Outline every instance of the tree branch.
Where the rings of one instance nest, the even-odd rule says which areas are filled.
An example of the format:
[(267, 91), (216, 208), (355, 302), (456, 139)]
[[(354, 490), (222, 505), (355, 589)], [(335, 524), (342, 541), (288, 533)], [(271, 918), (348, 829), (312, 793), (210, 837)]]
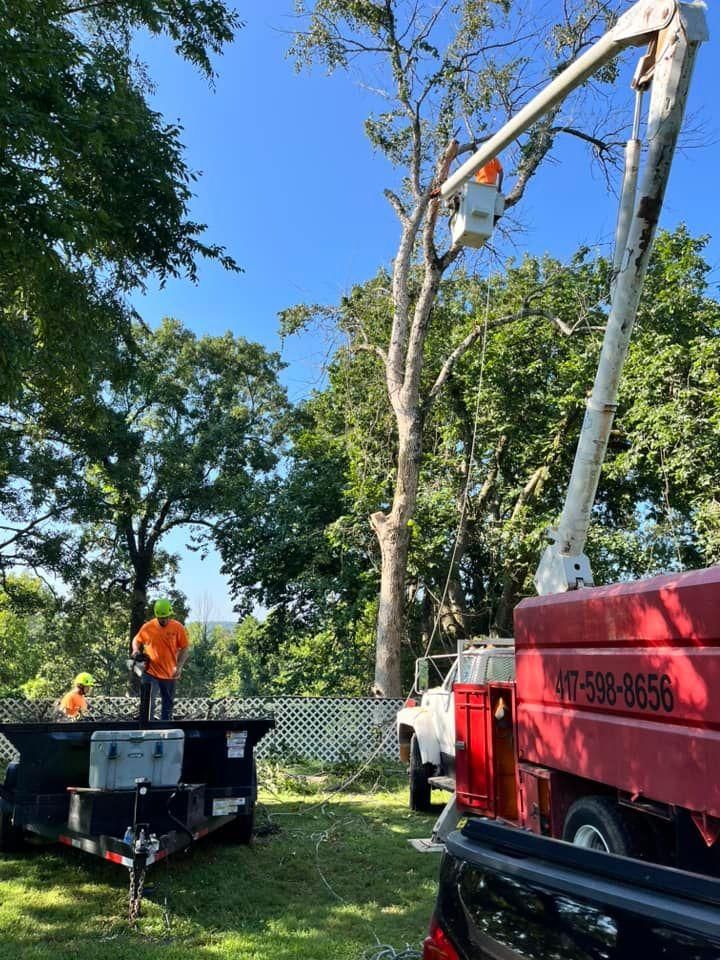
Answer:
[(500, 460), (508, 440), (507, 434), (501, 434), (496, 444), (493, 454), (492, 462), (482, 486), (477, 496), (472, 500), (473, 508), (482, 507), (487, 499), (496, 481), (499, 470)]
[[(483, 334), (486, 327), (482, 325), (476, 325), (464, 339), (449, 355), (444, 362), (432, 387), (424, 403), (426, 413), (434, 402), (457, 363), (463, 356)], [(526, 307), (515, 313), (505, 316), (487, 324), (488, 331), (522, 319), (526, 319), (533, 316), (545, 319), (556, 325), (565, 336), (571, 335), (575, 328), (570, 328), (559, 318), (546, 311), (535, 308)]]
[(403, 388), (406, 344), (408, 332), (410, 305), (410, 273), (413, 251), (417, 234), (429, 201), (429, 196), (418, 202), (403, 231), (397, 255), (393, 267), (392, 295), (394, 310), (386, 367), (386, 378), (389, 400), (397, 413), (400, 393)]
[(390, 189), (385, 189), (384, 194), (386, 198), (390, 203), (404, 227), (408, 225), (408, 214), (400, 198)]
[(163, 528), (164, 522), (174, 502), (168, 498), (164, 502), (159, 512), (158, 517), (153, 526), (150, 535), (147, 540), (147, 547), (152, 552), (160, 536), (167, 528)]
[(530, 136), (536, 138), (532, 149), (527, 152), (519, 171), (518, 177), (512, 189), (505, 199), (505, 209), (508, 210), (518, 203), (522, 198), (529, 182), (545, 158), (552, 148), (553, 138), (551, 131), (555, 120), (560, 112), (562, 106), (558, 105), (541, 121), (530, 132)]
[(95, 2), (91, 2), (75, 5), (77, 6), (66, 6), (61, 15), (68, 16), (78, 13), (84, 13), (100, 7), (114, 7), (116, 8), (120, 6), (119, 0), (95, 0)]
[(624, 141), (607, 141), (589, 134), (579, 129), (567, 126), (556, 126), (549, 129), (549, 133), (553, 135), (557, 133), (565, 133), (580, 139), (592, 145), (599, 157), (605, 153), (609, 153), (615, 148), (624, 146)]
[(6, 540), (0, 543), (0, 550), (2, 550), (19, 540), (37, 526), (56, 515), (56, 510), (52, 509), (45, 514), (35, 519), (22, 529), (11, 527), (2, 526), (0, 529), (13, 531), (13, 536)]
[(166, 532), (176, 527), (184, 525), (195, 526), (202, 526), (206, 527), (216, 533), (221, 527), (221, 523), (193, 517), (191, 514), (174, 519), (166, 525), (163, 532)]
[(351, 350), (361, 352), (368, 352), (373, 354), (380, 358), (385, 366), (387, 363), (387, 354), (379, 345), (370, 343), (362, 342), (364, 343), (355, 343), (351, 345)]
[(126, 543), (133, 567), (136, 567), (139, 557), (135, 533), (130, 517), (123, 517), (121, 522)]

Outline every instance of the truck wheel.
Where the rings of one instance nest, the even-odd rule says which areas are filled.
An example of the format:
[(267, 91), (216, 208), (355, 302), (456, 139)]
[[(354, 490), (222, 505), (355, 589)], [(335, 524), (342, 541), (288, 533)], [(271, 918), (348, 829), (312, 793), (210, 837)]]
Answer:
[(254, 805), (250, 812), (239, 816), (225, 826), (222, 831), (222, 835), (224, 839), (231, 843), (236, 844), (246, 845), (250, 843), (252, 837), (254, 825)]
[(428, 813), (431, 809), (431, 786), (428, 781), (434, 770), (433, 764), (423, 764), (417, 737), (414, 733), (410, 745), (409, 786), (409, 805), (412, 810)]
[(563, 839), (581, 847), (628, 857), (637, 856), (632, 832), (625, 817), (615, 801), (605, 796), (584, 797), (572, 804), (564, 821)]

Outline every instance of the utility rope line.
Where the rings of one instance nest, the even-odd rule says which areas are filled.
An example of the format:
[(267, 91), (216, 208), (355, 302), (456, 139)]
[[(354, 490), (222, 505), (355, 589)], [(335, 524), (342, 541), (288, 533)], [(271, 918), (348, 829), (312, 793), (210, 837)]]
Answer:
[(439, 625), (451, 578), (453, 573), (462, 526), (464, 522), (468, 501), (473, 469), (481, 399), (484, 377), (491, 290), (490, 274), (488, 269), (486, 298), (481, 355), (480, 371), (476, 396), (473, 429), (467, 473), (457, 528), (446, 581), (431, 634), (425, 650), (424, 657), (428, 656)]

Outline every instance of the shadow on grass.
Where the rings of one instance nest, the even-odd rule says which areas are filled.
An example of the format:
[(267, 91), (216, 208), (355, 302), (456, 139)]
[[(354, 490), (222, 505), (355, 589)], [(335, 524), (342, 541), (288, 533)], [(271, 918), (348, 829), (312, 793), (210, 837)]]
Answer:
[(70, 959), (91, 951), (93, 960), (157, 957), (172, 960), (192, 954), (202, 957), (235, 957), (247, 960), (355, 960), (378, 940), (400, 947), (409, 942), (417, 945), (424, 935), (434, 900), (439, 858), (417, 854), (406, 842), (409, 838), (428, 835), (435, 817), (409, 813), (396, 793), (367, 800), (346, 797), (320, 807), (312, 796), (267, 805), (271, 816), (282, 831), (259, 839), (250, 848), (205, 841), (187, 855), (180, 855), (150, 870), (144, 914), (137, 930), (128, 929), (126, 918), (127, 871), (65, 848), (49, 847), (0, 861), (0, 958)]

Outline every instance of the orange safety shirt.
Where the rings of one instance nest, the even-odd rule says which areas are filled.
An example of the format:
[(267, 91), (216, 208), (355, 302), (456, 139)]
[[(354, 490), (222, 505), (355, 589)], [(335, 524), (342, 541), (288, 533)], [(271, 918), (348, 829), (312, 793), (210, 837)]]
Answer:
[(146, 667), (146, 672), (158, 679), (172, 679), (177, 665), (177, 655), (180, 650), (189, 647), (189, 639), (185, 627), (179, 622), (170, 618), (165, 626), (161, 626), (157, 619), (153, 619), (144, 624), (136, 636), (136, 641), (144, 647), (144, 652), (149, 656), (150, 660)]
[(497, 158), (493, 158), (477, 172), (475, 178), (478, 183), (491, 185), (495, 185), (499, 182), (499, 177), (503, 169), (501, 163)]
[(75, 717), (81, 712), (87, 710), (87, 701), (83, 694), (73, 690), (64, 695), (60, 703), (60, 709), (67, 717)]

